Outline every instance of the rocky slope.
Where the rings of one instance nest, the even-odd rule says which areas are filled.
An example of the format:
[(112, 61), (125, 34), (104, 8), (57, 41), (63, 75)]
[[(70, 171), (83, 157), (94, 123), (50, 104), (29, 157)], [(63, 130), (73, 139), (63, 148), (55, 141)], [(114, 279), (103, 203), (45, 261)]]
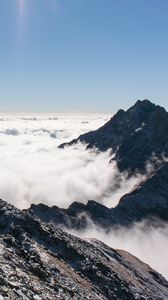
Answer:
[(161, 275), (139, 260), (125, 251), (112, 249), (102, 243), (95, 240), (82, 240), (59, 229), (41, 222), (27, 212), (20, 211), (12, 206), (1, 200), (0, 201), (0, 299), (9, 299), (13, 300), (20, 299), (24, 300), (29, 299), (39, 300), (74, 299), (91, 299), (95, 300), (116, 299), (124, 300), (139, 299), (164, 300), (168, 299), (168, 282)]

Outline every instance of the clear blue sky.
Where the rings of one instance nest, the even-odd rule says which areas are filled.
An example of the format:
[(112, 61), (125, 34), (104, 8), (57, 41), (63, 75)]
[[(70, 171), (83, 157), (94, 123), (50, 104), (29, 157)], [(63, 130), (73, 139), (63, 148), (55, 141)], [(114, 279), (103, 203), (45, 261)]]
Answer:
[(12, 111), (103, 111), (112, 112), (120, 108), (128, 108), (135, 100), (147, 98), (159, 104), (168, 108), (168, 4), (168, 0), (0, 0), (0, 110), (6, 109)]

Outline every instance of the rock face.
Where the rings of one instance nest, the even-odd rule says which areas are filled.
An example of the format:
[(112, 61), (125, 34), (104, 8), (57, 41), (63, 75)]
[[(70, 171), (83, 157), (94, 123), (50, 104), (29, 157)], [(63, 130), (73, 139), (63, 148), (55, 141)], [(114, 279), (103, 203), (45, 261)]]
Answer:
[(168, 114), (165, 109), (152, 103), (148, 100), (139, 101), (139, 99), (128, 111), (120, 110), (102, 127), (97, 130), (81, 135), (78, 139), (74, 140), (67, 144), (63, 144), (59, 147), (63, 148), (68, 145), (71, 145), (78, 142), (82, 142), (87, 144), (87, 148), (92, 148), (94, 147), (102, 151), (112, 148), (115, 155), (114, 159), (116, 160), (118, 167), (120, 171), (130, 171), (131, 173), (136, 171), (140, 172), (144, 172), (146, 163), (154, 154), (159, 160), (163, 154), (168, 155)]
[(125, 251), (112, 249), (102, 243), (95, 240), (82, 240), (76, 237), (66, 233), (60, 229), (42, 222), (25, 211), (20, 211), (12, 206), (1, 200), (0, 201), (0, 299), (20, 299), (24, 300), (29, 299), (39, 300), (74, 299), (89, 299), (98, 300), (113, 299), (128, 300), (135, 299), (168, 300), (168, 282), (161, 275), (139, 260)]

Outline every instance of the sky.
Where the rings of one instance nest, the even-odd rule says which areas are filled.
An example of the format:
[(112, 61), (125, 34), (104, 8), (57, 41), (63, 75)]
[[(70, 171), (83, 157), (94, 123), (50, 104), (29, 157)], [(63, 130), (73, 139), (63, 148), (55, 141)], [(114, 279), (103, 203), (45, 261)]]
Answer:
[(26, 0), (0, 0), (0, 111), (51, 112), (63, 111), (100, 112), (114, 112), (120, 108), (126, 109), (138, 99), (147, 99), (168, 109), (167, 99), (168, 95), (168, 62), (167, 58), (168, 48), (168, 0), (162, 0)]

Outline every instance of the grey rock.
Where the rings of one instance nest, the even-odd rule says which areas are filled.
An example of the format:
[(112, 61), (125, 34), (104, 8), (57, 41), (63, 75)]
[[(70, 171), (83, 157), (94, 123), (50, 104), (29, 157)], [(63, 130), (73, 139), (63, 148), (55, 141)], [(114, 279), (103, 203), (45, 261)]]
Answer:
[[(148, 100), (139, 101), (139, 99), (133, 106), (126, 111), (120, 109), (105, 125), (98, 129), (84, 134), (69, 143), (65, 143), (59, 146), (62, 148), (80, 142), (85, 143), (87, 149), (95, 148), (101, 151), (105, 151), (111, 148), (115, 154), (114, 160), (116, 161), (120, 171), (128, 171), (133, 174), (136, 171), (144, 173), (145, 171), (146, 162), (154, 155), (159, 159), (161, 159), (163, 154), (168, 155), (168, 114), (165, 109), (152, 103)], [(156, 165), (157, 161), (155, 161)]]
[(168, 282), (159, 274), (141, 261), (125, 251), (119, 250), (115, 250), (96, 240), (82, 240), (60, 229), (42, 222), (25, 211), (21, 211), (1, 200), (0, 201), (0, 244), (1, 248), (0, 255), (0, 294), (2, 299), (33, 299), (37, 300), (44, 299), (56, 300), (57, 299), (90, 299), (94, 300), (117, 299), (123, 300), (138, 299), (149, 299), (164, 300), (168, 299)]

